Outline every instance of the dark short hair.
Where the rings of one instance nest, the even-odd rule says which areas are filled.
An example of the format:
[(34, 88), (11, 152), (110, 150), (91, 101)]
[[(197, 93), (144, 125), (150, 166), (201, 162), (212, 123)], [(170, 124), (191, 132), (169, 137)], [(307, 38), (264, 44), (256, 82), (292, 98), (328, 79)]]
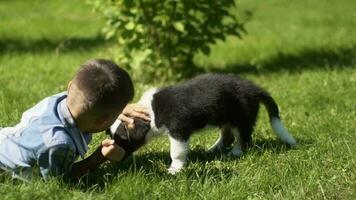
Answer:
[(128, 73), (113, 62), (109, 60), (101, 59), (94, 59), (88, 61), (82, 65), (78, 72), (75, 75), (72, 81), (75, 85), (81, 92), (85, 99), (86, 108), (91, 109), (109, 110), (115, 108), (119, 107), (123, 108), (129, 101), (131, 101), (134, 95), (134, 89), (132, 81)]

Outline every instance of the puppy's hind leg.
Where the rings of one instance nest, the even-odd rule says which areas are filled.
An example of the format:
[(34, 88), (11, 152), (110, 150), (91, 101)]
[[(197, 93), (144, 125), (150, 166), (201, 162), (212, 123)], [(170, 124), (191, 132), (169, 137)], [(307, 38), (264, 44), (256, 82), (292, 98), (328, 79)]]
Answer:
[(228, 155), (231, 156), (241, 156), (243, 154), (241, 146), (241, 136), (239, 130), (236, 128), (232, 128), (231, 130), (235, 138), (235, 143), (232, 150), (230, 151)]
[(169, 173), (171, 174), (175, 174), (181, 170), (183, 168), (187, 161), (187, 157), (189, 150), (189, 145), (188, 141), (179, 140), (175, 138), (170, 135), (169, 137), (170, 141), (170, 154), (172, 161), (172, 162), (168, 170)]
[(231, 131), (231, 126), (227, 124), (222, 126), (221, 125), (221, 130), (220, 135), (216, 142), (208, 149), (208, 153), (209, 152), (221, 151), (224, 148), (230, 146), (234, 141), (235, 140), (233, 135)]

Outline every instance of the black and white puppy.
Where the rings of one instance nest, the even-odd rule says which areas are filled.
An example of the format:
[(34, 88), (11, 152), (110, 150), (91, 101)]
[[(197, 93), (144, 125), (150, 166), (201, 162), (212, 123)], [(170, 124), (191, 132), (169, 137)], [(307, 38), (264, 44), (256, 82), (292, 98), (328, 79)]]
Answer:
[(133, 128), (129, 129), (118, 121), (113, 124), (110, 130), (111, 134), (115, 136), (119, 144), (126, 143), (130, 148), (131, 153), (146, 143), (154, 136), (164, 132), (168, 134), (170, 141), (170, 154), (172, 162), (168, 171), (173, 174), (181, 170), (186, 163), (187, 157), (189, 150), (189, 138), (196, 131), (203, 128), (207, 125), (215, 125), (221, 128), (220, 136), (213, 146), (208, 151), (220, 150), (234, 143), (230, 155), (239, 156), (242, 154), (242, 149), (251, 146), (252, 142), (251, 136), (256, 121), (260, 103), (266, 106), (269, 116), (272, 128), (278, 137), (284, 142), (292, 146), (296, 144), (295, 140), (288, 132), (281, 122), (277, 105), (271, 96), (264, 90), (250, 82), (232, 74), (207, 74), (198, 76), (187, 82), (169, 87), (157, 89), (151, 89), (144, 93), (138, 104), (148, 107), (151, 120), (150, 124), (141, 120), (136, 119)]

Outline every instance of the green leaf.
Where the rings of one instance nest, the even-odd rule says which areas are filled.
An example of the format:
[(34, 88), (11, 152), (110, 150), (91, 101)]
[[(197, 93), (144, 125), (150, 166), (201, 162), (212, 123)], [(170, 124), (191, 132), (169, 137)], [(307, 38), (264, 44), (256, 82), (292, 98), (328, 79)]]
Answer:
[(181, 22), (176, 22), (174, 23), (173, 24), (174, 28), (178, 31), (184, 33), (185, 33), (185, 27), (183, 23)]
[(137, 31), (139, 33), (143, 33), (145, 30), (143, 25), (141, 24), (140, 24), (136, 26), (135, 31)]
[(135, 23), (131, 21), (129, 22), (125, 25), (125, 29), (129, 30), (133, 30), (135, 27)]
[(115, 35), (116, 31), (115, 29), (110, 29), (112, 30), (107, 31), (105, 35), (105, 39), (109, 39), (113, 37)]

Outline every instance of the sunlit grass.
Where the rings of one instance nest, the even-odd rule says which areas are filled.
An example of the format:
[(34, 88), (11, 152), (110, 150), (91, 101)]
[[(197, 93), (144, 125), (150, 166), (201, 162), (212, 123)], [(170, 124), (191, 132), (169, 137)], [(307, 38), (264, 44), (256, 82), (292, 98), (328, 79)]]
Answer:
[[(356, 199), (355, 147), (356, 115), (356, 4), (351, 0), (310, 0), (296, 1), (274, 0), (267, 1), (243, 0), (238, 2), (237, 11), (249, 9), (254, 12), (253, 18), (246, 25), (248, 34), (241, 39), (230, 38), (225, 42), (220, 42), (213, 46), (212, 53), (209, 57), (199, 55), (194, 59), (198, 65), (208, 71), (233, 72), (250, 79), (267, 89), (279, 104), (283, 121), (299, 142), (296, 148), (288, 149), (279, 142), (273, 134), (269, 125), (265, 109), (261, 109), (260, 116), (254, 135), (255, 146), (240, 159), (234, 159), (218, 154), (206, 154), (205, 150), (216, 140), (218, 128), (209, 128), (194, 136), (191, 141), (192, 150), (188, 167), (175, 177), (165, 173), (170, 161), (168, 142), (166, 138), (159, 138), (136, 153), (134, 157), (116, 166), (105, 165), (78, 184), (73, 185), (56, 180), (46, 183), (38, 180), (31, 183), (13, 181), (7, 177), (0, 177), (0, 199), (7, 199), (209, 199)], [(71, 1), (35, 1), (6, 0), (0, 3), (0, 126), (7, 126), (16, 124), (24, 111), (45, 97), (64, 90), (72, 75), (85, 60), (95, 57), (112, 58), (110, 49), (115, 42), (106, 42), (100, 35), (100, 28), (104, 22), (95, 14), (91, 13), (91, 7), (79, 0)], [(135, 80), (136, 98), (151, 85), (143, 85), (139, 80)], [(91, 147), (95, 147), (105, 135), (97, 134)]]

